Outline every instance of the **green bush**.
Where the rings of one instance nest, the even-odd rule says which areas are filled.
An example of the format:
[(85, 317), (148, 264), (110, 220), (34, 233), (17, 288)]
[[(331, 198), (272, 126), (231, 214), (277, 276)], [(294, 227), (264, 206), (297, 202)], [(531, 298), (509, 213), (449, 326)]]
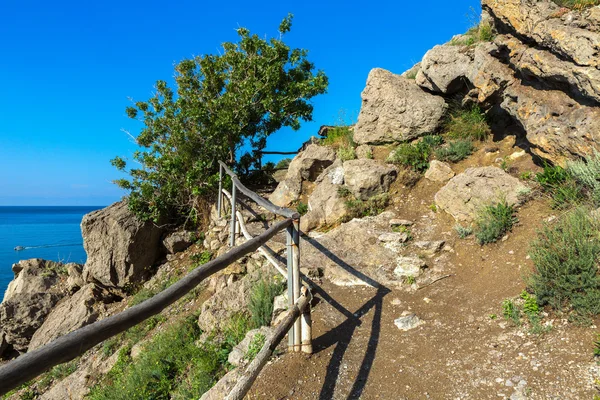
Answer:
[(338, 126), (334, 128), (329, 130), (326, 137), (320, 140), (320, 144), (327, 146), (338, 147), (354, 147), (355, 145), (353, 138), (353, 132), (349, 126)]
[(447, 147), (443, 147), (436, 149), (435, 154), (436, 158), (441, 161), (445, 161), (456, 162), (460, 161), (466, 158), (473, 153), (474, 149), (473, 143), (469, 140), (457, 140), (449, 143)]
[(598, 264), (600, 253), (600, 238), (598, 234), (600, 224), (584, 208), (577, 208), (562, 216), (556, 223), (546, 225), (538, 232), (537, 237), (531, 244), (530, 256), (534, 264), (534, 271), (528, 278), (527, 282), (528, 286), (535, 294), (540, 305), (548, 305), (556, 310), (567, 311), (572, 309), (581, 316), (585, 317), (600, 314), (600, 277), (598, 273)]
[(274, 298), (282, 293), (284, 288), (282, 284), (268, 280), (261, 279), (254, 287), (252, 291), (249, 303), (249, 309), (251, 316), (251, 324), (254, 329), (262, 326), (269, 326), (272, 318)]
[(362, 218), (368, 216), (374, 216), (383, 212), (389, 203), (389, 196), (387, 193), (372, 197), (365, 201), (353, 198), (346, 201), (345, 203), (347, 210), (347, 214), (342, 218), (342, 222), (346, 222), (351, 220), (354, 218)]
[(203, 252), (192, 254), (190, 257), (195, 263), (194, 267), (200, 266), (205, 264), (212, 260), (213, 256), (213, 252), (212, 252), (208, 250), (201, 251)]
[(457, 224), (454, 228), (457, 233), (459, 237), (459, 238), (463, 239), (469, 236), (473, 233), (473, 228), (469, 226), (468, 227), (464, 227), (461, 225)]
[(445, 130), (450, 138), (457, 139), (466, 139), (483, 141), (491, 135), (491, 130), (487, 122), (485, 114), (478, 106), (474, 106), (466, 109), (464, 108), (458, 107), (451, 113), (450, 117), (445, 126)]
[(352, 160), (356, 159), (356, 153), (354, 147), (353, 147), (349, 145), (347, 146), (342, 146), (338, 148), (337, 152), (337, 156), (341, 161), (345, 161)]
[(482, 42), (489, 42), (493, 41), (494, 37), (493, 27), (489, 23), (485, 22), (480, 22), (478, 25), (471, 28), (467, 31), (463, 37), (459, 38), (453, 38), (450, 42), (451, 45), (462, 46), (470, 46)]
[(287, 169), (292, 160), (291, 158), (285, 158), (276, 163), (274, 168), (277, 169)]
[(308, 206), (308, 205), (302, 202), (299, 202), (296, 208), (297, 212), (301, 215), (304, 215), (309, 211)]
[(405, 166), (410, 167), (419, 172), (425, 171), (429, 166), (429, 159), (432, 151), (443, 143), (443, 138), (439, 136), (429, 135), (425, 136), (419, 141), (415, 143), (404, 143), (400, 145), (389, 155), (387, 160), (388, 162)]
[[(537, 182), (542, 186), (543, 190), (551, 196), (553, 208), (564, 208), (572, 206), (580, 202), (584, 197), (583, 187), (574, 178), (570, 171), (562, 168), (563, 167), (544, 164), (544, 170), (536, 175)], [(579, 165), (574, 168), (578, 169)]]
[(584, 188), (588, 195), (595, 204), (596, 205), (600, 205), (600, 153), (594, 151), (594, 154), (586, 157), (585, 160), (572, 161), (567, 164), (567, 171), (579, 185)]
[(515, 216), (515, 208), (504, 200), (495, 204), (489, 205), (482, 208), (477, 219), (475, 235), (480, 245), (494, 242), (501, 238), (506, 233), (511, 230), (512, 226), (517, 222), (517, 218)]
[(124, 348), (119, 354), (119, 359), (111, 371), (91, 390), (89, 398), (93, 400), (122, 400), (179, 399), (198, 398), (213, 385), (225, 372), (226, 359), (223, 355), (232, 349), (210, 339), (201, 346), (195, 344), (201, 334), (194, 315), (182, 322), (171, 326), (154, 337), (142, 350), (139, 356), (133, 361), (129, 355), (130, 348)]
[(255, 358), (265, 344), (266, 338), (264, 334), (258, 332), (252, 339), (249, 345), (248, 350), (245, 356), (249, 363)]

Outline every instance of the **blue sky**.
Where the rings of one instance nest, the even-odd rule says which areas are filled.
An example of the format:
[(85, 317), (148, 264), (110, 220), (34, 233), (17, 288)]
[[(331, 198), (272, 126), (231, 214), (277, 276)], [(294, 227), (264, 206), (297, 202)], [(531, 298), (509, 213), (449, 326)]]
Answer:
[(154, 82), (159, 79), (172, 80), (174, 63), (194, 55), (219, 52), (222, 41), (236, 41), (235, 27), (243, 26), (260, 35), (275, 36), (280, 21), (289, 12), (294, 14), (292, 31), (285, 37), (289, 46), (309, 49), (309, 59), (329, 75), (329, 93), (314, 99), (314, 122), (304, 124), (299, 132), (283, 130), (271, 136), (267, 150), (293, 151), (318, 130), (319, 125), (336, 123), (341, 112), (354, 121), (360, 108), (360, 95), (370, 70), (377, 66), (399, 74), (419, 61), (428, 49), (468, 30), (480, 9), (476, 0), (414, 2), (386, 1), (377, 3), (329, 1), (210, 2), (190, 1), (52, 1), (0, 0), (0, 205), (105, 205), (117, 200), (124, 194), (110, 182), (119, 176), (108, 161), (116, 155), (129, 156), (134, 148), (123, 129), (136, 133), (141, 127), (126, 117), (124, 110), (130, 103), (129, 99), (146, 100), (152, 93)]

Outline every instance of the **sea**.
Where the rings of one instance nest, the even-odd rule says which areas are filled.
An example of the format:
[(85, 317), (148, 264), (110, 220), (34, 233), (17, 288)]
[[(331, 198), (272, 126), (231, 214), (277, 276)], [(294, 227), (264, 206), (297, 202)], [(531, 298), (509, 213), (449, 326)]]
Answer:
[[(85, 263), (86, 259), (80, 227), (82, 217), (90, 212), (104, 207), (101, 206), (0, 206), (0, 302), (3, 298), (7, 287), (14, 276), (11, 266), (15, 263), (24, 259), (39, 258), (67, 263), (68, 262)], [(20, 251), (14, 250), (18, 246), (23, 247)]]

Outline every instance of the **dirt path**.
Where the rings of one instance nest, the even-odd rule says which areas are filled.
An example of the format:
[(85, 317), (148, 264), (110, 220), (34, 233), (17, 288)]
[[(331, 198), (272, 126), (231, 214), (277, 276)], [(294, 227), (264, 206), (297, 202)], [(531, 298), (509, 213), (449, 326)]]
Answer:
[[(576, 327), (557, 317), (544, 317), (545, 322), (551, 321), (553, 327), (548, 333), (536, 335), (503, 319), (501, 305), (503, 299), (517, 296), (524, 289), (523, 276), (532, 266), (527, 257), (528, 246), (542, 222), (554, 213), (543, 199), (532, 200), (519, 210), (519, 223), (505, 241), (482, 247), (472, 239), (460, 240), (452, 230), (454, 221), (445, 213), (434, 213), (428, 208), (438, 187), (423, 180), (410, 193), (397, 194), (393, 208), (399, 217), (414, 220), (413, 240), (431, 240), (444, 239), (451, 248), (440, 269), (441, 275), (452, 275), (419, 290), (393, 287), (337, 286), (324, 279), (315, 290), (320, 301), (313, 309), (314, 355), (287, 354), (275, 359), (264, 369), (247, 398), (254, 399), (423, 399), (590, 399), (598, 392), (593, 383), (600, 373), (593, 356), (593, 342), (596, 336), (596, 327)], [(405, 311), (414, 312), (424, 323), (412, 330), (401, 331), (393, 323)]]

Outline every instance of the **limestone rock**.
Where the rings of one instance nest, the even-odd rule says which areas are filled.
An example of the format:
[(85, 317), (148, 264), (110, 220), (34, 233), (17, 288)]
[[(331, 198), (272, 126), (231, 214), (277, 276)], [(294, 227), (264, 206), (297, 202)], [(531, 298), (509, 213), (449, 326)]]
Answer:
[(413, 243), (414, 246), (421, 250), (424, 254), (428, 255), (432, 255), (441, 251), (445, 245), (445, 241), (441, 240), (435, 241), (418, 241)]
[(267, 327), (263, 327), (254, 329), (247, 332), (246, 335), (242, 341), (234, 347), (228, 357), (228, 362), (233, 365), (237, 367), (245, 365), (248, 362), (247, 355), (251, 345), (257, 335), (262, 335), (266, 339), (270, 336), (271, 330)]
[(83, 266), (79, 264), (74, 263), (70, 263), (65, 266), (67, 269), (68, 276), (67, 281), (67, 285), (69, 293), (73, 293), (81, 288), (85, 284), (83, 279), (82, 272)]
[(416, 277), (420, 275), (423, 269), (427, 266), (425, 262), (421, 259), (417, 257), (398, 257), (396, 260), (397, 267), (394, 270), (394, 274), (399, 277), (404, 277), (409, 276)]
[(435, 194), (435, 202), (437, 207), (449, 213), (459, 222), (471, 222), (476, 219), (477, 214), (482, 207), (505, 199), (509, 205), (517, 205), (521, 203), (519, 194), (528, 189), (520, 180), (511, 176), (498, 167), (479, 167), (477, 168), (469, 168), (452, 179)]
[(413, 221), (401, 219), (391, 219), (389, 222), (390, 227), (407, 226), (405, 227), (411, 226), (413, 225)]
[(394, 320), (394, 324), (402, 331), (407, 331), (415, 328), (424, 323), (415, 313), (404, 312), (404, 315)]
[(271, 324), (272, 326), (276, 326), (280, 322), (282, 321), (289, 307), (289, 303), (287, 293), (283, 294), (275, 297), (274, 301), (273, 310), (273, 314)]
[(394, 243), (405, 243), (408, 239), (408, 233), (404, 232), (387, 232), (389, 233), (384, 233), (379, 236), (378, 239), (380, 242), (389, 243), (389, 242)]
[(416, 77), (416, 83), (420, 86), (434, 92), (446, 94), (452, 94), (456, 92), (464, 86), (464, 80), (468, 72), (468, 67), (472, 61), (472, 55), (469, 47), (446, 44), (436, 46), (427, 52), (422, 60), (420, 70)]
[(189, 231), (178, 231), (169, 234), (163, 241), (164, 246), (170, 254), (177, 253), (183, 251), (189, 247), (192, 243), (193, 232)]
[(33, 335), (29, 344), (28, 352), (46, 344), (57, 338), (96, 321), (99, 316), (99, 308), (96, 303), (101, 302), (104, 296), (101, 289), (93, 284), (88, 284), (75, 293), (72, 297), (63, 298), (60, 302), (55, 305), (42, 324)]
[(373, 157), (371, 146), (367, 145), (361, 145), (356, 148), (355, 152), (358, 159), (372, 159)]
[(272, 203), (281, 207), (286, 207), (299, 199), (302, 192), (302, 180), (314, 182), (317, 178), (326, 168), (332, 164), (335, 159), (335, 152), (332, 148), (315, 144), (309, 144), (304, 151), (300, 152), (291, 162), (284, 180), (278, 184), (275, 190), (269, 197)]
[(317, 185), (309, 198), (308, 204), (309, 212), (301, 218), (301, 231), (306, 232), (325, 224), (332, 224), (336, 222), (346, 214), (347, 210), (345, 203), (346, 199), (340, 195), (338, 190), (341, 185), (333, 183), (333, 179), (327, 176)]
[(425, 178), (432, 181), (437, 182), (446, 182), (451, 179), (455, 175), (452, 169), (449, 164), (436, 160), (432, 160), (428, 169), (425, 174)]
[(141, 281), (148, 276), (148, 270), (161, 255), (161, 250), (160, 242), (162, 230), (150, 221), (142, 222), (130, 211), (125, 201), (120, 201), (106, 208), (91, 213), (84, 216), (81, 225), (85, 251), (88, 257), (83, 271), (84, 279), (88, 282), (96, 281), (108, 287), (121, 288), (128, 284)]
[(382, 69), (376, 68), (369, 73), (366, 86), (362, 94), (362, 104), (354, 134), (354, 141), (359, 144), (380, 144), (406, 141), (435, 131), (440, 127), (444, 113), (447, 107), (443, 98), (428, 93), (420, 89), (414, 81)]
[(357, 199), (366, 200), (375, 195), (385, 193), (389, 190), (391, 183), (397, 178), (398, 172), (395, 166), (388, 164), (384, 164), (378, 161), (369, 159), (362, 159), (358, 160), (352, 160), (344, 162), (344, 177), (346, 185)]

